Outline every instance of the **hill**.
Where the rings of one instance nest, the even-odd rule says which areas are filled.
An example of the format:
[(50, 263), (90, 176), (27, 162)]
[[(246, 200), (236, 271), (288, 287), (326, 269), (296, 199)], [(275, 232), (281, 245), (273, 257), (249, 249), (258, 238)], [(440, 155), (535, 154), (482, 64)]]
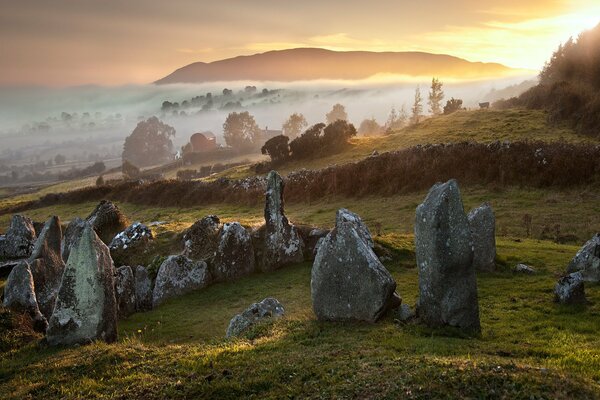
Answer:
[(361, 80), (380, 74), (388, 74), (412, 76), (437, 76), (447, 78), (468, 79), (504, 76), (518, 71), (500, 64), (494, 63), (471, 62), (454, 56), (417, 52), (382, 52), (354, 51), (342, 52), (313, 48), (298, 48), (293, 49), (273, 51), (247, 56), (240, 56), (208, 63), (198, 62), (182, 67), (164, 78), (157, 80), (155, 84), (184, 83), (197, 83), (223, 81), (271, 81), (338, 80)]

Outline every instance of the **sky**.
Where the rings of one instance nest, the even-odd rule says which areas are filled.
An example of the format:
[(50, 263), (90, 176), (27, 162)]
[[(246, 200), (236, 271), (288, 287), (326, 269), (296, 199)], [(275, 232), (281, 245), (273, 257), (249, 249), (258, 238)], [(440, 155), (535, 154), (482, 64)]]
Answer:
[(142, 84), (154, 81), (187, 64), (198, 61), (208, 62), (229, 57), (295, 47), (320, 47), (334, 50), (421, 51), (454, 55), (472, 61), (498, 62), (511, 67), (539, 70), (559, 44), (600, 22), (600, 2), (596, 0), (441, 0), (368, 0), (225, 0), (221, 1), (191, 0), (0, 0), (0, 86), (40, 86), (58, 87), (93, 84), (98, 85)]

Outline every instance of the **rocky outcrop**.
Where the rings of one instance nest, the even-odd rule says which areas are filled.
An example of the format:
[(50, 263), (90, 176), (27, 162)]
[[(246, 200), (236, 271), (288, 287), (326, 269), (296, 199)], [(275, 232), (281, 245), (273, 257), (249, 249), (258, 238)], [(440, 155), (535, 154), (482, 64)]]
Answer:
[(275, 270), (287, 265), (298, 263), (303, 261), (304, 244), (297, 231), (294, 225), (290, 224), (284, 213), (284, 201), (283, 197), (284, 187), (284, 181), (276, 171), (272, 171), (268, 174), (267, 181), (266, 200), (264, 213), (265, 223), (262, 239), (263, 245), (260, 252), (260, 268), (264, 271), (270, 271)]
[(196, 290), (206, 287), (210, 282), (207, 264), (203, 261), (194, 261), (182, 255), (174, 255), (168, 257), (159, 268), (153, 291), (153, 307), (156, 307), (168, 299), (180, 296), (190, 292)]
[(109, 244), (109, 248), (111, 252), (111, 256), (116, 265), (127, 265), (138, 259), (147, 251), (149, 243), (154, 239), (152, 232), (147, 226), (139, 222), (135, 222), (124, 230), (116, 235)]
[(45, 224), (37, 240), (33, 251), (29, 259), (29, 262), (34, 281), (36, 296), (40, 310), (47, 319), (51, 317), (65, 268), (65, 264), (61, 256), (62, 234), (60, 219), (56, 216), (52, 216)]
[(220, 219), (215, 215), (209, 215), (196, 222), (188, 229), (184, 235), (184, 255), (195, 260), (203, 260), (209, 262), (215, 255), (219, 242), (219, 234), (221, 227)]
[(396, 283), (390, 274), (376, 256), (365, 237), (363, 232), (359, 232), (355, 223), (339, 217), (336, 221), (336, 226), (322, 241), (318, 248), (311, 274), (311, 293), (314, 312), (320, 320), (354, 320), (375, 322), (393, 305), (399, 305), (400, 300), (395, 294)]
[(86, 222), (92, 225), (96, 233), (105, 244), (109, 244), (117, 234), (127, 228), (129, 222), (127, 218), (115, 204), (107, 200), (102, 200), (96, 207), (92, 213), (86, 218)]
[(19, 215), (13, 215), (10, 225), (5, 235), (0, 236), (0, 260), (20, 259), (29, 257), (32, 253), (36, 237), (35, 230), (32, 222), (29, 218)]
[(598, 233), (587, 242), (576, 254), (567, 267), (567, 273), (580, 272), (583, 280), (589, 282), (593, 282), (595, 283), (600, 282), (600, 233)]
[(226, 337), (231, 337), (239, 335), (258, 323), (267, 319), (275, 318), (283, 316), (285, 312), (283, 305), (276, 298), (269, 297), (257, 303), (253, 303), (250, 307), (241, 313), (233, 317), (230, 322), (226, 332)]
[(585, 297), (583, 276), (581, 272), (574, 272), (560, 279), (555, 286), (554, 295), (555, 293), (555, 301), (564, 304), (585, 304), (587, 301)]
[(49, 345), (68, 345), (88, 343), (95, 340), (102, 340), (108, 342), (114, 342), (117, 338), (117, 307), (114, 288), (114, 268), (108, 247), (100, 240), (91, 226), (87, 224), (80, 239), (72, 249), (63, 276), (54, 311), (50, 320), (46, 336)]
[(38, 331), (44, 332), (48, 326), (47, 321), (40, 311), (38, 305), (35, 293), (33, 277), (29, 266), (26, 261), (22, 261), (14, 267), (9, 275), (4, 287), (4, 297), (3, 306), (19, 312), (26, 312), (32, 318), (34, 329)]
[(255, 264), (254, 255), (251, 237), (245, 228), (241, 226), (238, 222), (224, 224), (219, 234), (218, 245), (215, 256), (210, 265), (211, 276), (213, 280), (217, 282), (234, 280), (240, 277), (251, 274), (255, 269)]
[(473, 264), (476, 270), (485, 271), (493, 271), (495, 268), (496, 248), (495, 231), (495, 216), (491, 207), (487, 202), (472, 210), (468, 215), (469, 224), (471, 231), (474, 249)]
[(439, 183), (431, 188), (424, 202), (416, 208), (415, 237), (416, 257), (419, 273), (419, 298), (417, 306), (417, 313), (421, 321), (430, 326), (436, 327), (446, 325), (457, 327), (469, 332), (480, 332), (480, 326), (476, 278), (473, 263), (473, 246), (469, 223), (465, 214), (458, 186), (454, 179), (443, 184)]
[(75, 245), (75, 243), (81, 236), (85, 227), (85, 221), (78, 217), (77, 217), (70, 221), (66, 228), (64, 233), (64, 237), (61, 246), (61, 252), (64, 263), (65, 261), (67, 263), (71, 248)]
[(116, 269), (115, 284), (115, 292), (117, 303), (117, 309), (119, 318), (125, 318), (132, 314), (136, 311), (136, 299), (134, 275), (130, 266), (122, 266)]
[(134, 274), (134, 287), (136, 302), (136, 311), (147, 311), (152, 309), (152, 288), (152, 281), (150, 277), (146, 268), (138, 264), (133, 270)]

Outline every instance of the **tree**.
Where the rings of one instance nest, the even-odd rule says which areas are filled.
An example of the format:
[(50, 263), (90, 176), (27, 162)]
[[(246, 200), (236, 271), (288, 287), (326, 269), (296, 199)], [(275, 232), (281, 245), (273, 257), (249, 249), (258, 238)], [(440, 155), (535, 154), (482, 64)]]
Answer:
[(463, 101), (464, 100), (451, 98), (451, 99), (447, 101), (446, 105), (444, 108), (443, 113), (447, 115), (459, 110), (462, 108)]
[(312, 126), (301, 135), (291, 141), (289, 145), (292, 157), (298, 159), (307, 158), (315, 154), (319, 149), (320, 145), (320, 141), (323, 135), (323, 131), (326, 125), (323, 123), (319, 123)]
[(261, 153), (269, 155), (271, 159), (273, 164), (276, 165), (286, 161), (289, 157), (290, 151), (288, 143), (290, 138), (281, 134), (270, 139), (263, 145), (261, 149)]
[(326, 126), (323, 131), (322, 143), (324, 148), (335, 150), (339, 150), (348, 144), (349, 139), (357, 134), (357, 132), (354, 126), (346, 121), (338, 119), (334, 122)]
[(61, 154), (57, 154), (54, 159), (54, 163), (57, 165), (62, 165), (66, 162), (66, 158), (65, 156)]
[(341, 120), (346, 121), (348, 117), (345, 108), (342, 104), (337, 103), (333, 106), (331, 111), (330, 112), (326, 114), (326, 122), (329, 124), (333, 123), (338, 120)]
[(303, 114), (295, 113), (291, 115), (284, 123), (282, 127), (283, 135), (287, 136), (288, 138), (293, 139), (297, 137), (308, 124)]
[(254, 118), (248, 111), (238, 113), (234, 112), (230, 113), (223, 124), (224, 138), (227, 145), (235, 149), (242, 151), (250, 151), (256, 149), (262, 141), (263, 135)]
[(438, 115), (442, 113), (442, 101), (444, 97), (444, 93), (442, 89), (443, 83), (436, 78), (432, 78), (431, 88), (430, 88), (428, 101), (430, 113), (434, 115)]
[(96, 181), (96, 186), (101, 186), (105, 184), (105, 179), (104, 181), (103, 175), (99, 175)]
[(376, 121), (374, 117), (363, 120), (360, 125), (358, 130), (358, 134), (365, 136), (369, 136), (380, 135), (383, 131), (382, 126)]
[(128, 161), (127, 160), (123, 160), (122, 167), (122, 173), (124, 178), (127, 179), (134, 179), (140, 176), (142, 174), (141, 173), (140, 169)]
[(422, 115), (422, 99), (421, 95), (420, 88), (421, 87), (417, 86), (415, 92), (413, 107), (412, 106), (411, 112), (412, 112), (410, 121), (411, 125), (417, 124), (420, 122)]
[(152, 117), (147, 120), (139, 122), (131, 135), (126, 138), (122, 155), (122, 159), (140, 166), (144, 166), (162, 163), (169, 161), (173, 158), (173, 145), (171, 138), (175, 136), (176, 130), (172, 127), (163, 123), (156, 117)]

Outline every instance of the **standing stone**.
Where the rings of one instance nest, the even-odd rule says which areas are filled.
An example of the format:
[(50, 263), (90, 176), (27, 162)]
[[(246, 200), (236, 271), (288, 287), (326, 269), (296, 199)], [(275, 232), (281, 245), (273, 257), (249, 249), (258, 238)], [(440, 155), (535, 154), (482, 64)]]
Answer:
[(253, 303), (250, 307), (241, 313), (235, 316), (231, 319), (226, 332), (226, 338), (237, 336), (258, 323), (268, 318), (277, 318), (283, 316), (285, 312), (283, 305), (276, 298), (269, 297), (257, 303)]
[(363, 240), (370, 248), (374, 248), (374, 242), (372, 238), (371, 234), (369, 230), (362, 220), (360, 216), (344, 208), (342, 208), (337, 211), (336, 216), (336, 226), (342, 222), (347, 222), (351, 224), (355, 229), (359, 235)]
[(114, 262), (117, 265), (129, 264), (143, 256), (146, 252), (150, 243), (154, 238), (151, 230), (145, 225), (139, 222), (135, 222), (124, 230), (116, 235), (109, 244), (109, 248)]
[(580, 272), (574, 272), (560, 279), (555, 286), (554, 295), (555, 293), (555, 301), (564, 304), (584, 304), (587, 302), (585, 297), (584, 288), (584, 283), (583, 274)]
[(115, 293), (116, 297), (118, 314), (119, 318), (125, 318), (132, 314), (136, 311), (136, 307), (135, 284), (133, 270), (128, 266), (122, 266), (116, 269), (115, 286)]
[(102, 340), (106, 342), (114, 342), (117, 338), (117, 307), (114, 288), (114, 268), (108, 247), (100, 240), (91, 226), (87, 224), (80, 239), (72, 249), (64, 273), (53, 314), (49, 322), (47, 333), (47, 340), (50, 345), (64, 345), (83, 344), (95, 340)]
[(153, 292), (153, 308), (159, 305), (166, 300), (183, 295), (192, 291), (206, 287), (209, 282), (209, 277), (207, 265), (204, 261), (194, 261), (182, 255), (171, 255), (160, 266), (157, 275)]
[(29, 261), (31, 272), (33, 276), (36, 295), (40, 310), (47, 319), (51, 317), (65, 268), (65, 264), (61, 256), (62, 234), (60, 219), (56, 216), (52, 216), (45, 224), (37, 240)]
[(493, 271), (495, 268), (496, 248), (495, 233), (495, 216), (491, 207), (487, 202), (472, 210), (468, 215), (469, 224), (471, 231), (474, 249), (473, 264), (476, 270), (485, 271)]
[(71, 249), (75, 244), (81, 236), (86, 225), (84, 220), (78, 217), (77, 217), (70, 221), (65, 230), (63, 241), (61, 247), (61, 251), (62, 257), (64, 262), (67, 262)]
[(129, 222), (127, 218), (115, 204), (107, 200), (102, 200), (96, 207), (92, 213), (87, 217), (86, 222), (91, 224), (99, 237), (105, 244), (109, 244), (115, 236), (129, 225)]
[(4, 288), (4, 297), (3, 306), (19, 312), (27, 312), (34, 322), (34, 329), (38, 331), (45, 331), (48, 325), (46, 319), (39, 310), (34, 288), (34, 283), (30, 268), (26, 261), (22, 261), (14, 267), (9, 275)]
[(264, 240), (264, 246), (261, 263), (261, 269), (264, 271), (270, 271), (275, 270), (287, 265), (302, 262), (303, 258), (304, 245), (294, 225), (290, 224), (284, 213), (284, 201), (283, 197), (284, 187), (284, 181), (276, 171), (272, 171), (268, 174), (267, 181), (266, 201), (264, 215), (265, 219)]
[(11, 220), (10, 226), (0, 242), (0, 259), (7, 259), (5, 260), (25, 258), (30, 256), (33, 249), (36, 237), (35, 230), (32, 222), (29, 218), (19, 215), (14, 215)]
[(388, 271), (379, 260), (366, 240), (362, 232), (358, 232), (354, 223), (343, 219), (338, 219), (335, 227), (322, 241), (318, 248), (316, 257), (311, 272), (311, 293), (314, 312), (319, 320), (355, 320), (373, 322), (377, 321), (389, 308), (399, 305), (400, 299), (395, 295), (396, 283)]
[(578, 251), (567, 267), (567, 273), (571, 273), (580, 271), (584, 281), (597, 283), (600, 282), (600, 233), (597, 233)]
[(439, 183), (431, 188), (424, 202), (418, 206), (416, 211), (415, 234), (416, 258), (419, 271), (419, 298), (417, 306), (417, 314), (423, 322), (432, 327), (447, 325), (458, 327), (470, 332), (480, 332), (480, 326), (476, 278), (473, 263), (473, 243), (468, 220), (465, 214), (457, 182), (451, 180), (443, 184)]
[(219, 233), (221, 226), (219, 218), (215, 215), (209, 215), (196, 222), (188, 229), (184, 235), (184, 255), (192, 259), (208, 261), (214, 257), (219, 243)]
[(224, 224), (219, 236), (218, 247), (210, 268), (212, 279), (217, 282), (234, 280), (240, 277), (251, 274), (255, 269), (254, 253), (251, 238), (246, 229), (237, 222)]
[(141, 265), (137, 265), (133, 271), (134, 273), (134, 285), (136, 304), (136, 311), (147, 311), (152, 309), (152, 281), (148, 274), (147, 269)]

